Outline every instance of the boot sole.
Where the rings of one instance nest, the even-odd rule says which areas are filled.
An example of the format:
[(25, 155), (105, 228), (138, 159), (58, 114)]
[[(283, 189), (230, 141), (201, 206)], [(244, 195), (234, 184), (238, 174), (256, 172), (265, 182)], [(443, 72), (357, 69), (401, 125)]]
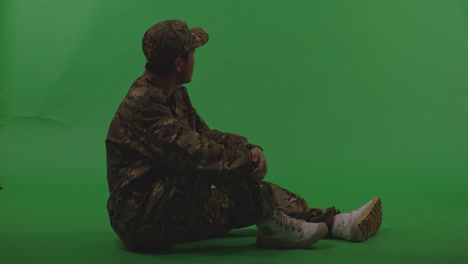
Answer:
[(382, 206), (380, 198), (374, 198), (368, 207), (362, 214), (353, 224), (351, 227), (351, 240), (357, 242), (362, 242), (366, 241), (369, 237), (373, 236), (379, 229), (381, 225), (382, 221)]
[(295, 242), (286, 242), (282, 240), (269, 238), (257, 237), (257, 246), (263, 248), (289, 249), (297, 249), (306, 248), (320, 240), (325, 237), (328, 232), (328, 226), (324, 223), (319, 223), (316, 233), (307, 240)]

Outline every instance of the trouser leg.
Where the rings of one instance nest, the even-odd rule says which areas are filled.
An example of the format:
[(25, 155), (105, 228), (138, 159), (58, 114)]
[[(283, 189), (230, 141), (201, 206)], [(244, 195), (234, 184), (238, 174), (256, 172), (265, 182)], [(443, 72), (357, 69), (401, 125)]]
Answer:
[(230, 180), (218, 181), (214, 183), (216, 189), (211, 189), (211, 195), (204, 207), (203, 216), (198, 225), (181, 240), (183, 241), (190, 241), (225, 235), (229, 230), (250, 226), (264, 221), (271, 217), (276, 206), (273, 190), (270, 186), (266, 185), (246, 179), (232, 179)]
[(334, 207), (330, 207), (322, 209), (316, 208), (310, 208), (305, 199), (297, 194), (290, 191), (275, 184), (268, 182), (262, 182), (262, 185), (267, 186), (273, 190), (275, 201), (276, 201), (277, 209), (292, 217), (304, 220), (313, 223), (324, 222), (327, 226), (329, 230), (327, 237), (331, 237), (331, 232), (335, 215), (340, 213), (340, 211)]
[(241, 228), (256, 224), (270, 217), (273, 210), (279, 210), (292, 217), (314, 223), (323, 222), (328, 225), (329, 231), (328, 237), (331, 237), (331, 233), (334, 216), (341, 212), (333, 207), (322, 209), (314, 208), (310, 208), (304, 198), (275, 184), (268, 182), (262, 182), (257, 184), (238, 185), (234, 188), (224, 185), (218, 184), (222, 188), (211, 189), (211, 195), (208, 201), (205, 205), (202, 219), (196, 229), (191, 232), (189, 236), (185, 238), (186, 241), (223, 236), (232, 229)]

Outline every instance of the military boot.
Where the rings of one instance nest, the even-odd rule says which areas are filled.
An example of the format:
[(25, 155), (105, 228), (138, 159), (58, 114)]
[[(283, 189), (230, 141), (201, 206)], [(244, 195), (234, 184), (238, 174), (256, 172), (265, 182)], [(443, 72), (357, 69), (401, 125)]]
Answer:
[(339, 238), (351, 241), (360, 242), (366, 241), (371, 236), (375, 234), (381, 226), (382, 218), (382, 207), (380, 198), (375, 198), (356, 210), (346, 213), (335, 215), (332, 230), (332, 235)]
[(257, 242), (257, 246), (265, 248), (285, 248), (283, 249), (305, 248), (315, 243), (327, 235), (328, 229), (325, 223), (310, 223), (290, 217), (279, 211), (275, 211), (273, 216), (268, 220), (257, 225), (258, 229)]

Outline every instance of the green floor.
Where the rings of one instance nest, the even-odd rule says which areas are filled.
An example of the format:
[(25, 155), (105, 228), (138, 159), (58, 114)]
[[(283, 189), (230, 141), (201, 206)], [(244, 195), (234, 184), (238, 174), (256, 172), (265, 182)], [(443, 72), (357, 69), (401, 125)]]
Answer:
[[(468, 2), (455, 0), (321, 1), (182, 0), (174, 1), (114, 1), (4, 0), (0, 5), (0, 186), (0, 263), (256, 263), (468, 263), (468, 161), (468, 12)], [(255, 228), (234, 231), (228, 238), (178, 245), (173, 255), (141, 255), (127, 252), (111, 229), (106, 210), (107, 190), (104, 141), (111, 117), (133, 80), (141, 73), (144, 62), (140, 42), (144, 31), (156, 21), (179, 17), (194, 27), (204, 27), (210, 34), (210, 42), (197, 52), (193, 82), (187, 85), (193, 104), (212, 128), (244, 135), (264, 148), (269, 168), (267, 179), (304, 196), (313, 207), (335, 206), (344, 211), (354, 209), (375, 196), (382, 198), (384, 216), (381, 231), (364, 244), (323, 239), (308, 250), (260, 250), (255, 247)]]

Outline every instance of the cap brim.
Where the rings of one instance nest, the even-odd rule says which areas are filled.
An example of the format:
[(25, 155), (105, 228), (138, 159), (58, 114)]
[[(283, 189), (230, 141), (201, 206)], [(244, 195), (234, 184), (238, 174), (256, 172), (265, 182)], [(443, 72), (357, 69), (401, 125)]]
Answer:
[(197, 48), (202, 46), (206, 44), (207, 43), (209, 39), (209, 35), (208, 34), (204, 29), (200, 28), (194, 28), (190, 30), (192, 35), (192, 38), (193, 48)]

